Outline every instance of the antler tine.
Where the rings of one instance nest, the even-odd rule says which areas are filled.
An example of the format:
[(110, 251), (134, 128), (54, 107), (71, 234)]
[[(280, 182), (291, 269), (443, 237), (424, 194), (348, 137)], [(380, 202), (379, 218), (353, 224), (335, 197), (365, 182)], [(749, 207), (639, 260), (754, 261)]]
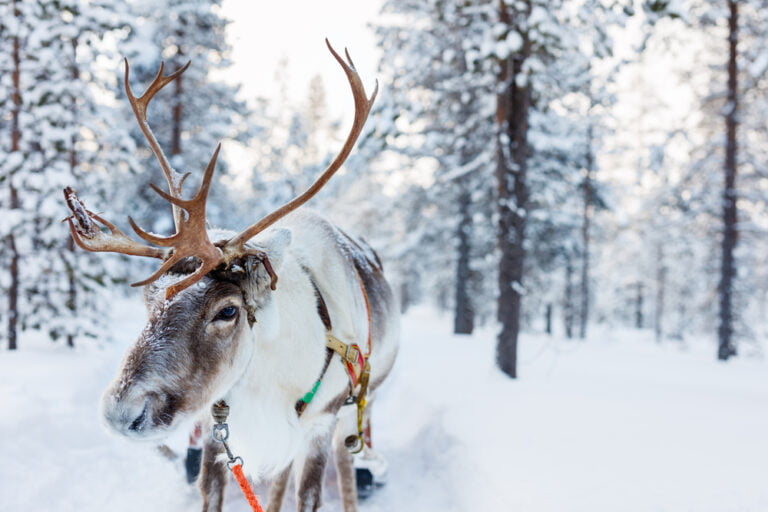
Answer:
[(153, 184), (149, 186), (160, 196), (171, 203), (188, 211), (200, 204), (204, 207), (207, 202), (207, 198), (211, 183), (212, 178), (219, 152), (221, 148), (221, 143), (219, 143), (210, 160), (207, 166), (199, 189), (194, 198), (190, 200), (185, 200), (181, 198), (173, 196), (165, 192)]
[(173, 253), (173, 255), (165, 261), (163, 263), (154, 273), (145, 279), (131, 284), (132, 288), (133, 287), (143, 286), (153, 282), (158, 279), (167, 271), (174, 265), (184, 257)]
[(203, 180), (195, 196), (191, 199), (182, 199), (171, 195), (152, 184), (148, 185), (161, 197), (170, 203), (187, 211), (188, 215), (176, 229), (176, 234), (169, 236), (162, 236), (154, 235), (143, 230), (128, 216), (128, 221), (136, 234), (148, 242), (165, 247), (176, 247), (182, 239), (195, 239), (202, 243), (209, 242), (205, 227), (205, 207), (208, 200), (208, 192), (211, 187), (211, 181), (221, 149), (220, 142), (213, 153), (203, 176)]
[(254, 236), (311, 199), (330, 179), (341, 166), (349, 155), (362, 130), (378, 91), (378, 80), (370, 99), (366, 94), (363, 84), (346, 49), (345, 53), (347, 58), (346, 62), (334, 49), (326, 37), (326, 43), (331, 53), (344, 70), (352, 91), (355, 107), (354, 121), (346, 141), (336, 157), (328, 167), (305, 192), (266, 216), (231, 239), (222, 248), (226, 262), (243, 253), (244, 244)]
[[(165, 86), (180, 76), (190, 66), (191, 61), (168, 76), (163, 75), (165, 65), (162, 61), (155, 78), (139, 98), (134, 95), (129, 82), (130, 67), (127, 59), (125, 59), (124, 87), (129, 101), (140, 128), (150, 146), (160, 165), (169, 187), (170, 195), (180, 197), (183, 183), (188, 174), (182, 175), (173, 169), (149, 126), (147, 119), (147, 108), (153, 97)], [(177, 230), (181, 223), (182, 213), (178, 206), (172, 205), (174, 220)]]
[(218, 259), (212, 260), (208, 259), (208, 260), (203, 259), (200, 266), (191, 274), (185, 278), (169, 286), (166, 290), (166, 298), (172, 297), (173, 295), (197, 282), (212, 270), (218, 266), (221, 261), (220, 255)]
[[(129, 238), (113, 224), (100, 216), (86, 209), (83, 203), (77, 196), (75, 191), (68, 186), (64, 190), (65, 201), (72, 214), (65, 219), (68, 223), (71, 235), (76, 244), (83, 249), (92, 252), (114, 252), (129, 255), (142, 256), (164, 259), (169, 255), (169, 250), (139, 244)], [(103, 225), (108, 229), (109, 233), (103, 232), (96, 223)]]
[(175, 242), (179, 239), (179, 233), (166, 237), (152, 234), (144, 230), (136, 224), (136, 223), (129, 215), (128, 220), (131, 227), (138, 236), (144, 240), (150, 243), (164, 247), (173, 247)]

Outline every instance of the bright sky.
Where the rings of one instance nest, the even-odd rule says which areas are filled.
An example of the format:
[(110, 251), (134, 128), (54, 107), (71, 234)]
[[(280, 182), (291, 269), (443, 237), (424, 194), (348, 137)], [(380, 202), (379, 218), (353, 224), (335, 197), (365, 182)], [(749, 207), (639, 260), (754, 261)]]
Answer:
[(292, 89), (286, 94), (291, 103), (303, 101), (306, 95), (310, 78), (317, 74), (322, 77), (327, 93), (330, 114), (335, 117), (341, 115), (346, 119), (350, 119), (353, 108), (349, 87), (341, 69), (327, 50), (324, 40), (327, 36), (339, 53), (347, 46), (368, 91), (373, 89), (379, 56), (372, 31), (366, 26), (380, 10), (381, 0), (295, 0), (283, 1), (243, 0), (223, 0), (223, 15), (232, 21), (229, 30), (229, 42), (232, 47), (233, 66), (224, 78), (241, 84), (245, 100), (259, 96), (273, 96), (277, 94), (274, 78), (281, 59), (288, 59), (288, 75), (291, 79)]

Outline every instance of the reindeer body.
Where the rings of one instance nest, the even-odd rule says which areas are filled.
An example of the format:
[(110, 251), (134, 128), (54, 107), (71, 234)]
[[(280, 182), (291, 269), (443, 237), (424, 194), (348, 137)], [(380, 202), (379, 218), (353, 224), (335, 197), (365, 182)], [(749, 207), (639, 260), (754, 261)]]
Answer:
[[(149, 324), (127, 356), (119, 375), (104, 395), (104, 412), (109, 426), (130, 437), (150, 438), (166, 434), (184, 419), (208, 411), (213, 403), (223, 398), (229, 406), (230, 446), (245, 462), (244, 469), (255, 479), (277, 477), (277, 489), (285, 485), (286, 469), (292, 462), (300, 510), (314, 510), (318, 507), (326, 458), (335, 432), (337, 461), (342, 497), (347, 511), (355, 510), (354, 481), (348, 481), (352, 474), (350, 456), (339, 442), (356, 431), (353, 421), (338, 421), (344, 401), (349, 395), (349, 378), (338, 356), (334, 355), (315, 396), (300, 418), (294, 404), (311, 388), (321, 374), (326, 358), (326, 328), (318, 311), (318, 291), (324, 301), (333, 324), (333, 334), (348, 343), (356, 343), (367, 352), (368, 332), (371, 328), (371, 389), (375, 389), (391, 370), (398, 347), (397, 309), (376, 254), (363, 242), (352, 239), (331, 224), (313, 213), (295, 212), (248, 243), (269, 254), (280, 279), (275, 290), (270, 290), (268, 273), (259, 264), (238, 279), (231, 274), (210, 275), (166, 302), (163, 289), (186, 276), (185, 268), (177, 268), (147, 288), (145, 296), (150, 317)], [(215, 456), (223, 449), (211, 440), (205, 445), (204, 465), (200, 483), (206, 510), (220, 511), (226, 472), (225, 462)], [(206, 334), (222, 337), (211, 320), (222, 307), (240, 299), (240, 309), (252, 302), (255, 320), (251, 327), (243, 313), (234, 322), (230, 341), (204, 339)], [(281, 493), (273, 492), (270, 510), (278, 510)], [(199, 346), (215, 343), (217, 348), (196, 355)], [(362, 286), (369, 299), (371, 315), (370, 326)], [(226, 233), (210, 232), (212, 238)]]

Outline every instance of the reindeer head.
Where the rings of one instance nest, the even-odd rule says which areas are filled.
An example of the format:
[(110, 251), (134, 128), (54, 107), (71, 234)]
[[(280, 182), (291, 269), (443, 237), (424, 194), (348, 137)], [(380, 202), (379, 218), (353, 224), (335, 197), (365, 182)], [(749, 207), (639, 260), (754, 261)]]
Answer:
[(132, 286), (143, 286), (149, 319), (139, 338), (129, 351), (115, 380), (104, 394), (103, 407), (106, 423), (116, 431), (130, 437), (151, 439), (165, 434), (183, 418), (196, 414), (226, 393), (244, 372), (252, 356), (254, 344), (252, 327), (256, 319), (256, 312), (268, 313), (286, 247), (290, 244), (291, 234), (287, 229), (267, 229), (280, 219), (306, 202), (320, 190), (345, 161), (361, 131), (377, 92), (368, 98), (348, 53), (346, 61), (339, 56), (326, 40), (329, 50), (343, 68), (351, 86), (355, 105), (355, 116), (352, 128), (343, 147), (332, 163), (306, 191), (238, 234), (206, 229), (205, 206), (220, 146), (216, 148), (206, 168), (200, 188), (192, 199), (181, 199), (182, 185), (188, 174), (182, 175), (172, 168), (150, 128), (146, 118), (147, 107), (154, 95), (186, 70), (189, 64), (165, 77), (162, 64), (153, 82), (141, 97), (134, 96), (129, 85), (129, 66), (126, 60), (125, 89), (139, 125), (160, 164), (169, 187), (168, 193), (151, 184), (153, 189), (172, 205), (176, 233), (166, 238), (141, 230), (129, 216), (129, 223), (138, 236), (153, 245), (141, 244), (131, 239), (110, 222), (88, 210), (72, 188), (64, 189), (65, 200), (72, 213), (67, 219), (73, 239), (83, 249), (96, 252), (105, 251), (158, 258), (164, 261), (155, 273)]

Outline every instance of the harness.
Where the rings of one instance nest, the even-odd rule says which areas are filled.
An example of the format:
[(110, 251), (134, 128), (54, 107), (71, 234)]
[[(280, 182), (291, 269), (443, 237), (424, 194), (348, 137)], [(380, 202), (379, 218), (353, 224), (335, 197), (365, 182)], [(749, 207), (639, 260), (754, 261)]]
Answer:
[[(364, 427), (364, 414), (367, 403), (367, 394), (371, 368), (369, 361), (372, 344), (372, 316), (368, 294), (359, 272), (355, 269), (359, 285), (364, 301), (366, 311), (368, 328), (367, 340), (368, 350), (364, 353), (357, 343), (347, 344), (332, 334), (332, 323), (326, 303), (316, 283), (310, 278), (316, 297), (318, 314), (326, 330), (326, 358), (321, 372), (312, 389), (296, 402), (295, 407), (298, 418), (302, 415), (315, 396), (330, 365), (334, 354), (339, 354), (349, 380), (349, 393), (343, 405), (357, 405), (357, 435), (347, 436), (345, 443), (352, 453), (359, 453), (364, 449), (366, 442)], [(223, 444), (228, 457), (228, 465), (251, 507), (254, 512), (263, 512), (242, 470), (243, 462), (242, 458), (233, 454), (227, 442), (229, 435), (229, 428), (226, 422), (229, 411), (229, 407), (224, 400), (220, 400), (212, 405), (212, 414), (215, 422), (212, 434), (214, 440)]]
[(365, 353), (356, 343), (348, 344), (333, 335), (331, 319), (323, 296), (315, 282), (311, 280), (317, 300), (317, 311), (326, 329), (326, 356), (324, 365), (318, 378), (310, 391), (297, 401), (295, 407), (297, 414), (301, 416), (313, 399), (331, 363), (334, 353), (339, 355), (349, 379), (349, 395), (345, 401), (345, 405), (357, 404), (357, 436), (349, 436), (344, 443), (351, 448), (357, 446), (353, 453), (358, 453), (362, 450), (365, 443), (363, 424), (364, 411), (367, 404), (367, 393), (371, 370), (369, 360), (372, 344), (372, 317), (368, 294), (359, 272), (355, 271), (365, 306), (368, 326), (367, 343), (368, 349)]

